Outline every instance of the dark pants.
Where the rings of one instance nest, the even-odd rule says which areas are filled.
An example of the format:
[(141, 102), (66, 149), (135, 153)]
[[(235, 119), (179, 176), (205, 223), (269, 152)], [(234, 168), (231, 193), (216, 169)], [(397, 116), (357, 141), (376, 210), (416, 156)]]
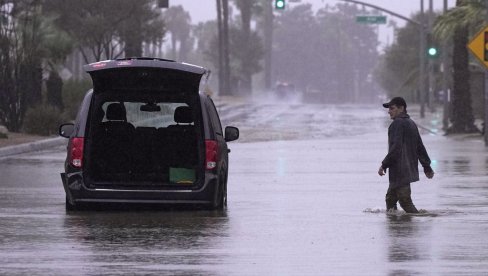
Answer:
[(389, 187), (385, 198), (387, 211), (391, 209), (397, 210), (397, 202), (399, 202), (401, 207), (405, 212), (410, 213), (417, 213), (419, 212), (416, 208), (412, 201), (411, 196), (411, 191), (410, 184), (400, 186), (396, 187)]

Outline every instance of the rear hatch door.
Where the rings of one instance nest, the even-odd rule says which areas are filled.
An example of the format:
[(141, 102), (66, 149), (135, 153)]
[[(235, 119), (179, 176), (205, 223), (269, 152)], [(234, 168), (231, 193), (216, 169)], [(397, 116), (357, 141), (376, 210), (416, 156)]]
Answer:
[(97, 62), (90, 64), (84, 66), (85, 71), (89, 73), (93, 81), (94, 90), (94, 94), (107, 93), (113, 92), (122, 93), (125, 91), (153, 91), (159, 94), (169, 94), (182, 93), (186, 94), (190, 93), (195, 95), (199, 93), (202, 84), (208, 77), (202, 78), (204, 75), (208, 75), (208, 71), (205, 68), (189, 64), (173, 62), (169, 60), (136, 58), (138, 59), (123, 59)]

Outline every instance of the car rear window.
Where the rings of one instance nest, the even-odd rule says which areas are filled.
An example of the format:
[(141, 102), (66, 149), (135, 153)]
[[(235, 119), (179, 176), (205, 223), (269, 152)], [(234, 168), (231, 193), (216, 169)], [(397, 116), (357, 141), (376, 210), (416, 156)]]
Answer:
[[(158, 128), (167, 126), (177, 124), (174, 119), (175, 109), (181, 106), (189, 106), (185, 103), (171, 102), (153, 103), (160, 108), (154, 110), (148, 111), (140, 108), (148, 104), (143, 102), (122, 102), (122, 103), (125, 108), (126, 112), (127, 122), (132, 124), (135, 127), (154, 127)], [(102, 111), (106, 114), (108, 106), (113, 103), (120, 104), (121, 102), (111, 101), (102, 103)], [(109, 121), (105, 115), (102, 121), (103, 122)]]

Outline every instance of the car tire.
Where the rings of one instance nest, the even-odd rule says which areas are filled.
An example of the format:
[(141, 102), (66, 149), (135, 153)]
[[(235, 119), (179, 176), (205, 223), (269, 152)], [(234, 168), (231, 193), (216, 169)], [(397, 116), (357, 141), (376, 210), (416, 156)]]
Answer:
[(209, 207), (210, 207), (211, 210), (223, 210), (226, 205), (226, 188), (225, 181), (222, 181), (222, 177), (220, 181), (219, 180), (218, 190), (216, 193), (215, 197), (214, 197), (212, 202)]
[(226, 208), (227, 206), (228, 197), (227, 192), (227, 177), (226, 177), (224, 182), (223, 183), (223, 208)]
[(224, 189), (223, 184), (222, 182), (219, 186), (219, 188), (218, 193), (216, 197), (214, 206), (214, 210), (223, 210), (224, 206)]

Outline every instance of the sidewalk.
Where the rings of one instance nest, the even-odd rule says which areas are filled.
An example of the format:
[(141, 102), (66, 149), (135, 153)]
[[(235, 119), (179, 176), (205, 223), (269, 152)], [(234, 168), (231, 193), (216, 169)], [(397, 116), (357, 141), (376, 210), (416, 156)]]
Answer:
[[(27, 139), (31, 141), (18, 144), (12, 141), (14, 145), (10, 144), (6, 146), (0, 148), (0, 158), (12, 155), (15, 155), (35, 151), (41, 151), (50, 148), (60, 146), (67, 144), (68, 139), (60, 137), (48, 138), (40, 136), (32, 139)], [(18, 140), (15, 142), (23, 141), (22, 138), (12, 138)]]
[[(443, 129), (443, 110), (439, 107), (434, 113), (426, 110), (424, 118), (420, 118), (420, 106), (415, 104), (408, 108), (408, 112), (411, 117), (416, 123), (420, 131), (428, 133), (435, 135), (439, 135), (444, 136), (445, 132)], [(483, 140), (484, 138), (481, 133), (468, 133), (464, 134), (451, 134), (447, 137), (453, 140), (476, 139)], [(481, 126), (482, 120), (476, 120), (475, 125), (481, 130)]]

